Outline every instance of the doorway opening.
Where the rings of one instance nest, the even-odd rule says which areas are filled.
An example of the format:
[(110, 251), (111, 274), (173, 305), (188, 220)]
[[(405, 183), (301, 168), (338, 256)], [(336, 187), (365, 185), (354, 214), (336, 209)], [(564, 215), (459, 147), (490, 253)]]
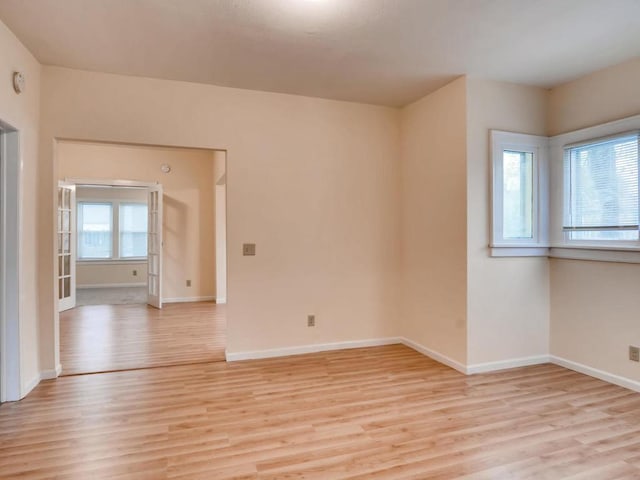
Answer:
[(58, 255), (57, 278), (60, 318), (60, 355), (63, 375), (78, 374), (224, 360), (226, 320), (223, 309), (226, 298), (226, 152), (201, 149), (59, 140), (57, 144), (59, 201), (56, 242)]
[(0, 402), (20, 400), (21, 396), (20, 365), (20, 321), (19, 294), (20, 282), (19, 269), (20, 247), (20, 186), (19, 132), (9, 124), (0, 121)]

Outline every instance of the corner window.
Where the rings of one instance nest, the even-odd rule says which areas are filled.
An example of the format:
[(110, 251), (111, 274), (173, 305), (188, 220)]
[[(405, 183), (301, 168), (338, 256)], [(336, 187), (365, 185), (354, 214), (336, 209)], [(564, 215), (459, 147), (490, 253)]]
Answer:
[(612, 245), (637, 244), (639, 240), (638, 149), (638, 133), (620, 135), (602, 140), (564, 147), (564, 189), (563, 229), (565, 241), (603, 246)]
[(491, 244), (493, 256), (534, 256), (547, 254), (548, 241), (547, 236), (547, 169), (546, 167), (548, 138), (507, 132), (492, 131), (493, 202), (492, 217), (492, 239)]

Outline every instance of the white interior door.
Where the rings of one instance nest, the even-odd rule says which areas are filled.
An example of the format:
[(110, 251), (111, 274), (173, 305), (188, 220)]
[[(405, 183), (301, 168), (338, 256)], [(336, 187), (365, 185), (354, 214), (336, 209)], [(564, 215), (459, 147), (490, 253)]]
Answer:
[(162, 233), (162, 217), (163, 213), (162, 202), (163, 194), (161, 185), (149, 187), (148, 202), (148, 299), (146, 303), (161, 310), (162, 306), (162, 248), (163, 244)]
[(75, 307), (76, 303), (76, 214), (75, 185), (60, 182), (58, 189), (57, 241), (57, 268), (59, 295), (59, 311), (67, 310)]

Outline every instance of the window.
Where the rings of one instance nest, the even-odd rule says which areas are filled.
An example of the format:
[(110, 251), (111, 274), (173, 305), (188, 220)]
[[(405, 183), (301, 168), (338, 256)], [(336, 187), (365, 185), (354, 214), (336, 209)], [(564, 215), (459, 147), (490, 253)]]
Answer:
[(503, 190), (503, 235), (505, 239), (533, 239), (533, 189), (534, 185), (533, 166), (533, 156), (531, 152), (520, 152), (505, 150), (503, 154), (502, 176)]
[(119, 227), (120, 235), (120, 258), (147, 257), (147, 227), (148, 223), (147, 212), (147, 205), (143, 204), (120, 204), (120, 213), (119, 217), (120, 223)]
[(111, 203), (98, 203), (80, 202), (78, 205), (78, 259), (107, 259), (112, 258), (113, 250), (113, 209)]
[(563, 229), (565, 240), (596, 244), (612, 244), (638, 242), (639, 238), (638, 223), (639, 218), (638, 173), (638, 133), (620, 135), (595, 142), (594, 141), (564, 148), (564, 190)]
[(148, 223), (147, 208), (146, 203), (140, 203), (113, 201), (80, 201), (78, 205), (78, 260), (122, 260), (138, 258), (143, 258), (147, 256), (147, 227)]
[(507, 132), (492, 131), (493, 198), (492, 233), (492, 256), (517, 256), (546, 255), (548, 246), (547, 233), (547, 203), (546, 199), (547, 183), (546, 167), (548, 138)]

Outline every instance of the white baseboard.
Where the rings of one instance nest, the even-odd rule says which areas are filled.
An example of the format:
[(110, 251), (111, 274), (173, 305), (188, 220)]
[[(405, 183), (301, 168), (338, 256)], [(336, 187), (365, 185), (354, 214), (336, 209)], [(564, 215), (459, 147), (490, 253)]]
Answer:
[(55, 369), (43, 370), (40, 375), (41, 380), (55, 379), (56, 378), (61, 375), (62, 368), (61, 364), (58, 364)]
[(552, 355), (550, 357), (550, 361), (555, 364), (574, 371), (597, 378), (604, 381), (638, 392), (640, 392), (640, 382), (601, 370), (560, 357)]
[(470, 375), (475, 374), (492, 372), (506, 369), (522, 367), (535, 365), (549, 363), (550, 359), (549, 355), (540, 355), (536, 356), (523, 357), (498, 361), (489, 362), (466, 365), (466, 373)]
[(146, 287), (148, 283), (110, 283), (108, 284), (94, 284), (76, 285), (76, 289), (88, 289), (109, 288), (129, 288)]
[[(37, 374), (36, 376), (29, 381), (25, 387), (20, 393), (20, 399), (24, 398), (25, 397), (40, 383), (41, 379), (41, 374)], [(16, 400), (20, 400), (18, 399), (12, 399), (9, 401)]]
[(226, 297), (220, 297), (215, 299), (216, 304), (226, 304), (227, 302), (227, 301)]
[(301, 346), (251, 351), (237, 352), (226, 352), (226, 358), (228, 362), (244, 360), (272, 358), (336, 350), (370, 347), (403, 343), (402, 339), (398, 337), (361, 340), (338, 342), (322, 344), (316, 344)]
[(162, 301), (164, 303), (184, 303), (195, 302), (212, 301), (216, 300), (215, 296), (198, 296), (194, 297), (183, 297), (163, 298)]
[(401, 343), (410, 348), (428, 357), (452, 368), (460, 372), (465, 374), (467, 373), (465, 365), (449, 357), (406, 338), (401, 337)]

